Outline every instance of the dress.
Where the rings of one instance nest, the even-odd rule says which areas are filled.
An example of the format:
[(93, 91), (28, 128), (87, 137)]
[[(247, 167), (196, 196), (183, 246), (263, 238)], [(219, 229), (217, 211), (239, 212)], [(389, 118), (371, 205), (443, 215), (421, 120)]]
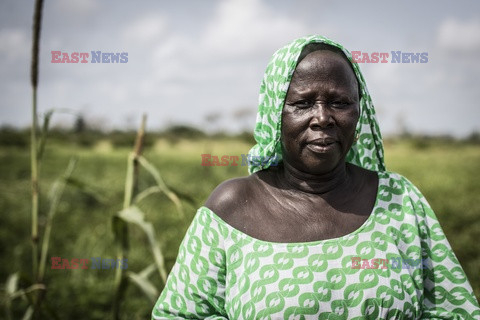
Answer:
[(249, 174), (265, 169), (282, 159), (281, 134), (282, 111), (291, 79), (302, 51), (308, 44), (321, 43), (340, 49), (351, 63), (360, 89), (360, 115), (356, 128), (356, 140), (346, 156), (347, 162), (378, 173), (379, 185), (374, 209), (363, 225), (354, 232), (339, 238), (303, 243), (276, 243), (258, 240), (230, 226), (205, 206), (199, 209), (180, 247), (176, 263), (152, 312), (152, 319), (373, 319), (480, 319), (480, 309), (471, 287), (440, 226), (434, 213), (421, 193), (405, 177), (386, 171), (384, 160), (382, 139), (373, 104), (358, 64), (352, 60), (351, 53), (340, 44), (319, 35), (312, 35), (297, 39), (275, 52), (267, 68), (260, 89), (258, 112), (254, 133), (255, 143), (248, 155), (260, 161), (249, 163)]
[(177, 261), (153, 310), (152, 319), (403, 319), (480, 319), (480, 309), (471, 287), (440, 226), (434, 213), (419, 190), (405, 178), (395, 173), (384, 171), (379, 173), (379, 185), (376, 202), (370, 216), (358, 230), (339, 238), (303, 243), (275, 243), (255, 239), (230, 226), (205, 206), (199, 209), (180, 247)]

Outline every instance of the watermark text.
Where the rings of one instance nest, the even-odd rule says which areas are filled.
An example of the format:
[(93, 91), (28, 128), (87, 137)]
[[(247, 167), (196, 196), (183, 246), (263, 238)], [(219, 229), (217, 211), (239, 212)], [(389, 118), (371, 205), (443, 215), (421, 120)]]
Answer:
[(260, 165), (264, 165), (277, 166), (280, 161), (279, 157), (273, 156), (272, 157), (266, 156), (257, 156), (247, 155), (243, 154), (239, 156), (237, 155), (222, 155), (220, 156), (208, 154), (201, 154), (202, 161), (201, 164), (203, 166), (239, 166)]
[(80, 52), (72, 52), (70, 55), (68, 52), (56, 51), (51, 51), (51, 63), (128, 63), (128, 52), (104, 52), (100, 51)]
[(428, 52), (404, 52), (400, 51), (382, 52), (372, 52), (352, 51), (352, 58), (354, 62), (359, 63), (428, 63)]
[(368, 259), (363, 259), (360, 257), (351, 257), (351, 269), (424, 269), (428, 268), (429, 263), (428, 259), (410, 259), (406, 258), (396, 257), (389, 259), (382, 259), (378, 258)]
[(103, 270), (116, 269), (128, 269), (128, 258), (120, 259), (113, 259), (97, 257), (93, 257), (90, 259), (83, 259), (75, 258), (69, 259), (58, 257), (51, 257), (51, 269), (99, 269)]

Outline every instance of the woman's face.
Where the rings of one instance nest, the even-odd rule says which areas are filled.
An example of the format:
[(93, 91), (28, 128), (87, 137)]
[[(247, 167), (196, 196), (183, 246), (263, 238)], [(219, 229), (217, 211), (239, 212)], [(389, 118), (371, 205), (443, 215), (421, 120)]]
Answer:
[(359, 116), (359, 96), (357, 80), (351, 67), (345, 59), (338, 54), (327, 50), (319, 50), (308, 54), (298, 65), (293, 75), (287, 94), (282, 114), (282, 129), (281, 133), (282, 149), (284, 162), (303, 172), (318, 174), (328, 173), (338, 166), (345, 164), (345, 157), (353, 142), (356, 126)]

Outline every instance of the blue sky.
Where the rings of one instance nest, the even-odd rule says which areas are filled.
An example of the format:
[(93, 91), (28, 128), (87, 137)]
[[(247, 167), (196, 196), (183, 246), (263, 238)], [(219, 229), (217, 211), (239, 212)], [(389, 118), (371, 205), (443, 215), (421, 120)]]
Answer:
[[(414, 133), (449, 134), (461, 137), (480, 130), (480, 63), (477, 55), (480, 50), (480, 2), (474, 1), (328, 1), (219, 0), (213, 1), (143, 1), (45, 0), (42, 34), (39, 97), (39, 115), (52, 108), (61, 110), (54, 116), (54, 124), (69, 127), (79, 112), (93, 125), (103, 128), (132, 128), (137, 126), (143, 113), (147, 113), (149, 129), (160, 129), (171, 124), (190, 124), (213, 130), (220, 129), (234, 131), (253, 129), (259, 86), (266, 66), (273, 52), (296, 37), (315, 33), (327, 36), (343, 44), (351, 51), (374, 52), (428, 52), (428, 62), (423, 64), (361, 64), (362, 69), (376, 108), (382, 131), (385, 135), (398, 133), (404, 126)], [(29, 126), (31, 91), (29, 85), (29, 63), (33, 1), (17, 0), (3, 0), (0, 4), (0, 125)], [(54, 49), (64, 52), (128, 52), (128, 64), (51, 64), (51, 53)]]

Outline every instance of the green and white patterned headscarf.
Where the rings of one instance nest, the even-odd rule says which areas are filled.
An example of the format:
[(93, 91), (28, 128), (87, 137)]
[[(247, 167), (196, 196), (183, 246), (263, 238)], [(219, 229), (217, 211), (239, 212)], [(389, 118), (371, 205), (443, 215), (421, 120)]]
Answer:
[(250, 174), (267, 168), (282, 159), (281, 140), (281, 115), (290, 82), (303, 48), (307, 45), (313, 43), (324, 43), (341, 49), (351, 63), (361, 90), (360, 115), (356, 128), (359, 138), (352, 146), (346, 157), (346, 161), (364, 168), (375, 171), (385, 171), (382, 140), (373, 105), (362, 74), (357, 63), (352, 60), (351, 53), (341, 45), (327, 38), (317, 35), (312, 35), (297, 39), (275, 52), (266, 70), (260, 89), (259, 104), (254, 137), (257, 143), (249, 152), (249, 159), (257, 159), (261, 161), (250, 161), (248, 170)]

